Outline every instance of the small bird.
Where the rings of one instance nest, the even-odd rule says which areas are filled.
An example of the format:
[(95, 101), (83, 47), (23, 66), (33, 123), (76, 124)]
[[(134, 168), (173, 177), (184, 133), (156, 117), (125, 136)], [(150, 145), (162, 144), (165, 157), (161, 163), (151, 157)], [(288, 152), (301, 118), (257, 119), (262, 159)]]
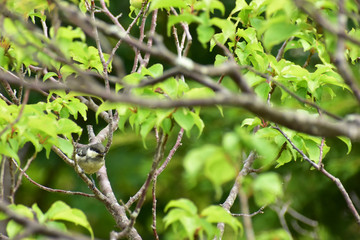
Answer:
[(86, 174), (90, 174), (90, 175), (96, 172), (104, 165), (105, 161), (104, 156), (105, 158), (105, 147), (100, 143), (93, 143), (95, 144), (91, 144), (80, 147), (76, 149), (76, 153), (75, 157), (78, 164)]

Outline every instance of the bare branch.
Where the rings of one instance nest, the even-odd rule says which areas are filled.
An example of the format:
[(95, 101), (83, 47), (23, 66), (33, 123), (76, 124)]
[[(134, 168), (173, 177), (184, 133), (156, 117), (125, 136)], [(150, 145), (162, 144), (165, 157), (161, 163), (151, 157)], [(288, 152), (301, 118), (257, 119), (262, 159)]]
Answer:
[(287, 135), (277, 126), (273, 128), (277, 130), (286, 138), (286, 139), (292, 146), (303, 158), (305, 160), (310, 163), (312, 167), (313, 167), (319, 171), (335, 183), (338, 188), (340, 192), (343, 196), (347, 204), (350, 211), (353, 215), (358, 225), (360, 225), (360, 216), (355, 207), (349, 195), (339, 179), (333, 176), (333, 175), (326, 171), (322, 164), (321, 165), (317, 164), (310, 159), (306, 154), (297, 147), (295, 145)]
[(86, 194), (88, 193), (70, 191), (59, 189), (55, 189), (44, 186), (38, 183), (31, 178), (30, 177), (23, 169), (18, 166), (17, 162), (13, 159), (12, 158), (12, 163), (17, 167), (22, 174), (24, 176), (33, 184), (40, 188), (41, 189), (49, 192), (53, 192), (66, 194), (73, 195), (79, 195), (87, 197), (93, 197), (96, 195), (92, 194)]
[(160, 140), (157, 147), (154, 157), (151, 169), (143, 186), (141, 189), (139, 199), (135, 208), (131, 215), (130, 221), (128, 225), (122, 232), (118, 233), (113, 233), (113, 237), (117, 239), (127, 236), (130, 229), (132, 228), (135, 221), (139, 214), (142, 207), (144, 203), (147, 191), (151, 181), (152, 181), (155, 174), (156, 174), (156, 170), (158, 165), (162, 159), (163, 158), (165, 146), (168, 138), (168, 135), (164, 133), (161, 133)]
[(291, 240), (293, 237), (286, 221), (285, 216), (286, 213), (289, 207), (290, 203), (286, 203), (284, 204), (280, 205), (282, 206), (274, 205), (270, 206), (277, 214), (282, 227), (288, 234)]
[(240, 214), (232, 213), (231, 214), (232, 216), (237, 217), (243, 216), (248, 217), (252, 217), (259, 214), (263, 214), (264, 212), (262, 211), (266, 208), (265, 207), (264, 205), (263, 207), (259, 208), (260, 209), (250, 214), (238, 213)]
[[(71, 90), (96, 95), (104, 99), (116, 102), (130, 103), (152, 108), (168, 108), (179, 107), (202, 106), (208, 106), (223, 105), (240, 107), (244, 108), (258, 116), (273, 122), (277, 123), (294, 130), (310, 134), (311, 135), (327, 137), (346, 136), (353, 140), (360, 140), (360, 128), (357, 124), (345, 121), (339, 121), (335, 122), (293, 111), (283, 110), (274, 107), (270, 107), (265, 103), (252, 94), (236, 94), (232, 93), (226, 94), (216, 94), (214, 97), (205, 99), (197, 99), (161, 100), (138, 97), (127, 94), (119, 95), (114, 93), (110, 94), (103, 91), (101, 87), (94, 82), (88, 81), (89, 85), (78, 85), (72, 86)], [(65, 89), (64, 86), (52, 83), (32, 82), (20, 82), (19, 79), (0, 71), (0, 78), (3, 78), (10, 82), (17, 84), (22, 84), (31, 89)]]
[(318, 222), (308, 218), (308, 217), (305, 216), (294, 210), (294, 209), (290, 207), (287, 209), (287, 213), (289, 214), (296, 219), (308, 225), (313, 227), (317, 227), (318, 226)]
[[(229, 194), (226, 199), (224, 203), (220, 205), (225, 209), (225, 210), (230, 211), (230, 209), (234, 203), (235, 201), (240, 188), (240, 184), (243, 177), (250, 173), (252, 168), (251, 167), (253, 163), (255, 160), (256, 156), (255, 152), (251, 152), (247, 158), (244, 162), (242, 170), (239, 173), (235, 180), (235, 182), (232, 188), (231, 189)], [(221, 239), (224, 232), (225, 224), (223, 223), (219, 223), (218, 222), (217, 227), (220, 231), (220, 238), (218, 239)]]

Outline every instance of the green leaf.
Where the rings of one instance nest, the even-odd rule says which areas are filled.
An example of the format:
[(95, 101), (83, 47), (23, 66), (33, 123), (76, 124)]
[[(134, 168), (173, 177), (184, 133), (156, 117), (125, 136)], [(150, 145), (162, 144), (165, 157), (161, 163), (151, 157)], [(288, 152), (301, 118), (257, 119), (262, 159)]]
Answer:
[(38, 115), (39, 116), (29, 116), (28, 119), (28, 125), (30, 128), (38, 130), (43, 132), (52, 137), (57, 137), (57, 125), (56, 120), (46, 115), (44, 116), (43, 114), (42, 116)]
[(202, 133), (205, 126), (205, 125), (202, 119), (200, 118), (199, 114), (192, 112), (188, 112), (192, 115), (194, 122), (197, 127), (199, 131), (199, 132), (198, 136), (199, 138)]
[(59, 147), (63, 153), (64, 152), (69, 158), (72, 158), (73, 150), (73, 146), (71, 142), (71, 141), (61, 138), (58, 138), (58, 142), (57, 147)]
[(223, 150), (219, 148), (219, 150), (215, 152), (214, 153), (213, 155), (209, 156), (205, 162), (205, 165), (203, 171), (204, 171), (204, 175), (212, 182), (215, 188), (216, 194), (216, 198), (218, 199), (220, 198), (222, 193), (221, 186), (223, 184), (234, 179), (236, 177), (237, 171), (236, 173), (236, 168), (227, 159), (227, 157)]
[(261, 99), (266, 100), (268, 97), (268, 95), (271, 90), (269, 83), (265, 82), (264, 82), (260, 84), (255, 88), (256, 95), (257, 94)]
[(241, 145), (245, 147), (250, 150), (254, 150), (258, 153), (262, 160), (261, 164), (264, 166), (268, 164), (276, 158), (278, 152), (277, 147), (273, 143), (273, 138), (278, 134), (275, 129), (264, 128), (257, 131), (255, 135), (250, 134), (248, 131), (240, 127), (236, 127), (235, 130), (239, 137)]
[(149, 68), (143, 68), (141, 69), (141, 73), (144, 77), (145, 76), (147, 75), (152, 77), (155, 78), (161, 76), (163, 73), (163, 65), (159, 64), (155, 64), (153, 65)]
[(87, 119), (87, 112), (88, 108), (84, 103), (80, 102), (80, 100), (76, 98), (73, 98), (70, 104), (66, 105), (67, 108), (69, 108), (70, 112), (74, 117), (76, 120), (77, 118), (77, 113), (80, 113), (84, 120), (85, 122)]
[(339, 136), (337, 137), (346, 144), (348, 149), (347, 154), (349, 154), (351, 152), (352, 148), (352, 144), (350, 139), (345, 137)]
[(0, 212), (0, 221), (4, 220), (8, 218), (6, 214), (2, 212)]
[(277, 168), (291, 161), (292, 159), (292, 154), (287, 150), (283, 150), (279, 158), (277, 159), (277, 163), (276, 168)]
[(265, 31), (263, 41), (264, 39), (264, 45), (266, 49), (270, 50), (273, 46), (282, 42), (286, 40), (292, 36), (297, 30), (298, 32), (298, 27), (295, 25), (291, 23), (284, 21), (280, 21), (282, 22), (276, 22), (268, 26), (267, 30)]
[(208, 43), (212, 37), (214, 35), (215, 31), (211, 26), (209, 26), (202, 24), (203, 25), (199, 25), (196, 29), (200, 43), (202, 43), (203, 47), (206, 47), (206, 43)]
[(184, 216), (179, 220), (182, 225), (184, 228), (187, 234), (187, 237), (191, 240), (195, 239), (194, 238), (195, 232), (196, 234), (197, 229), (199, 229), (200, 225), (200, 218), (197, 216), (190, 217)]
[(74, 224), (79, 225), (87, 229), (90, 233), (92, 238), (94, 237), (92, 228), (91, 227), (85, 215), (81, 210), (73, 208), (70, 208), (68, 205), (61, 201), (56, 201), (56, 202), (52, 204), (50, 208), (46, 214), (47, 218), (53, 220), (62, 220), (74, 223)]
[(171, 8), (169, 7), (180, 8), (185, 8), (187, 7), (186, 3), (182, 0), (174, 0), (170, 1), (166, 0), (152, 0), (151, 3), (149, 10), (150, 12), (156, 9), (164, 9), (168, 10)]
[(186, 156), (184, 160), (184, 166), (189, 187), (195, 186), (197, 182), (197, 178), (204, 176), (210, 180), (216, 189), (216, 196), (218, 199), (221, 195), (221, 185), (235, 178), (236, 174), (236, 171), (234, 167), (228, 159), (228, 157), (225, 153), (221, 147), (213, 145), (203, 145), (205, 146), (191, 150)]
[(142, 137), (143, 143), (146, 149), (146, 145), (145, 142), (146, 138), (149, 133), (154, 127), (156, 123), (156, 118), (154, 117), (150, 117), (141, 125), (140, 134)]
[(196, 1), (193, 6), (194, 9), (199, 10), (203, 10), (208, 15), (209, 12), (213, 13), (216, 9), (221, 11), (222, 15), (225, 13), (225, 8), (222, 2), (218, 0), (209, 0), (205, 1)]
[(162, 109), (158, 109), (156, 112), (156, 125), (157, 127), (161, 125), (166, 119), (170, 120), (170, 117), (173, 112), (173, 110), (172, 109), (168, 110)]
[(240, 142), (239, 138), (237, 134), (233, 132), (228, 132), (223, 135), (222, 141), (222, 145), (226, 153), (230, 155), (233, 158), (231, 159), (235, 159), (239, 156), (241, 148), (240, 147)]
[(236, 0), (236, 2), (235, 6), (232, 10), (229, 16), (229, 18), (234, 14), (240, 11), (248, 6), (248, 5), (245, 0)]
[(193, 88), (188, 91), (184, 94), (184, 98), (191, 99), (208, 98), (215, 96), (215, 95), (214, 91), (210, 89), (205, 87), (200, 87), (202, 88)]
[(234, 217), (222, 207), (220, 206), (210, 206), (206, 208), (201, 212), (201, 216), (202, 216), (206, 217), (206, 221), (210, 222), (211, 223), (217, 223), (222, 222), (229, 225), (237, 235), (240, 229), (242, 233), (242, 224)]
[(69, 119), (65, 119), (63, 118), (59, 120), (57, 126), (57, 134), (62, 134), (68, 138), (68, 139), (72, 139), (71, 134), (74, 133), (81, 134), (82, 130), (82, 128), (80, 127), (75, 123)]
[(310, 159), (315, 162), (319, 162), (320, 150), (319, 145), (315, 143), (316, 142), (310, 140), (304, 139), (305, 148), (308, 154)]
[[(75, 39), (80, 39), (81, 41), (85, 41), (86, 37), (84, 32), (83, 32), (81, 28), (78, 27), (74, 28), (72, 26), (68, 25), (67, 27), (59, 27), (57, 30), (56, 35), (56, 39), (66, 39), (70, 41), (68, 42), (72, 42)], [(50, 32), (50, 36), (53, 37), (54, 37), (55, 33), (53, 28), (51, 28)]]
[(16, 151), (13, 150), (16, 150), (11, 147), (10, 147), (8, 143), (4, 142), (0, 142), (0, 154), (2, 154), (9, 157), (14, 158), (19, 164), (20, 162), (20, 161), (19, 157), (17, 153), (17, 148)]
[(323, 63), (327, 63), (329, 64), (331, 63), (329, 54), (328, 50), (321, 41), (316, 41), (316, 45), (315, 46), (318, 53), (319, 58), (320, 58)]
[(166, 95), (173, 99), (177, 98), (177, 97), (182, 95), (183, 94), (179, 92), (179, 87), (178, 80), (172, 77), (163, 82), (159, 84), (155, 85), (154, 89), (158, 88), (162, 89)]
[(44, 83), (48, 78), (52, 77), (56, 77), (54, 76), (58, 77), (58, 74), (54, 72), (49, 72), (45, 74), (43, 78)]
[[(13, 205), (9, 205), (9, 209), (12, 210), (18, 214), (30, 219), (34, 219), (34, 215), (31, 209), (21, 204), (15, 205), (11, 204)], [(20, 233), (24, 228), (23, 226), (19, 224), (12, 220), (10, 220), (6, 227), (6, 230), (8, 235), (10, 239), (14, 239), (14, 237)]]
[(105, 101), (99, 106), (96, 112), (96, 119), (98, 119), (98, 115), (102, 112), (110, 110), (112, 110), (116, 109), (118, 112), (120, 116), (122, 116), (126, 115), (129, 108), (129, 105), (123, 103), (119, 103), (115, 102)]
[(225, 183), (235, 178), (236, 174), (236, 171), (233, 165), (229, 163), (230, 162), (226, 160), (226, 156), (224, 152), (220, 149), (218, 150), (220, 151), (215, 151), (213, 155), (208, 157), (205, 163), (205, 169), (203, 169), (205, 176), (216, 186), (220, 186)]
[(193, 115), (189, 113), (189, 110), (185, 108), (179, 108), (181, 109), (177, 109), (177, 110), (173, 115), (173, 116), (175, 120), (179, 125), (180, 127), (184, 128), (185, 131), (189, 132), (195, 123)]
[(46, 220), (46, 216), (44, 214), (38, 206), (37, 203), (34, 203), (31, 208), (32, 208), (32, 209), (36, 215), (36, 218), (40, 224), (44, 224)]
[(230, 40), (234, 39), (236, 31), (236, 25), (231, 21), (227, 19), (222, 19), (215, 17), (214, 17), (210, 19), (210, 23), (215, 26), (219, 28), (222, 31), (224, 39), (226, 40), (230, 39)]
[(187, 199), (183, 198), (181, 198), (176, 200), (172, 200), (166, 205), (165, 210), (166, 213), (170, 208), (179, 208), (183, 210), (191, 215), (193, 215), (197, 214), (197, 208), (195, 204), (191, 201)]
[(271, 172), (266, 172), (268, 173), (263, 173), (261, 174), (255, 179), (254, 184), (254, 193), (255, 201), (258, 206), (263, 206), (271, 204), (275, 202), (277, 198), (282, 198), (283, 196), (282, 181), (280, 177), (277, 173)]
[(251, 128), (251, 129), (261, 124), (261, 122), (260, 118), (256, 117), (254, 118), (248, 118), (244, 119), (241, 125), (241, 127), (246, 126), (252, 127)]
[(173, 124), (170, 118), (166, 118), (161, 122), (160, 126), (163, 130), (165, 133), (170, 134), (172, 126), (173, 126)]
[(199, 174), (203, 173), (204, 164), (206, 163), (207, 159), (214, 155), (219, 151), (222, 149), (217, 146), (208, 144), (198, 148), (193, 149), (186, 154), (185, 158), (183, 163), (187, 179), (191, 182), (187, 184), (191, 187), (197, 183), (196, 180)]
[(194, 235), (197, 230), (200, 237), (204, 228), (209, 229), (209, 223), (202, 221), (197, 213), (197, 207), (190, 200), (186, 199), (179, 199), (177, 200), (173, 200), (169, 202), (165, 208), (165, 211), (168, 211), (168, 214), (164, 217), (165, 227), (166, 228), (171, 224), (175, 226), (182, 226), (183, 230), (179, 232), (179, 235), (186, 235), (190, 239), (194, 239)]
[(17, 223), (13, 220), (10, 220), (6, 226), (6, 231), (9, 238), (10, 239), (14, 239), (24, 228), (23, 226)]
[(274, 230), (263, 231), (258, 235), (257, 236), (256, 240), (289, 240), (293, 239), (289, 233), (283, 229), (276, 229)]
[(126, 83), (130, 85), (134, 85), (139, 84), (142, 79), (143, 79), (143, 75), (139, 73), (135, 72), (133, 73), (132, 73), (128, 75), (126, 75), (123, 79), (124, 83)]
[(66, 211), (70, 209), (71, 209), (67, 204), (61, 201), (56, 201), (56, 202), (52, 204), (48, 211), (46, 213), (47, 218), (49, 219), (53, 219), (57, 214), (63, 212), (61, 211)]
[(288, 18), (289, 17), (290, 17), (296, 13), (296, 9), (292, 1), (284, 0), (279, 0), (277, 1), (267, 1), (268, 4), (266, 8), (266, 18), (271, 18), (271, 15), (275, 16), (277, 14), (275, 13), (280, 13), (285, 12)]
[(13, 210), (14, 211), (18, 214), (26, 217), (30, 219), (33, 219), (34, 217), (33, 213), (31, 209), (24, 205), (19, 204), (17, 205), (11, 204), (10, 206), (9, 204), (9, 209)]
[(221, 54), (217, 54), (215, 57), (215, 59), (214, 66), (218, 66), (228, 61), (228, 57), (220, 55)]
[(175, 16), (177, 15), (171, 15), (168, 17), (167, 30), (167, 35), (170, 36), (171, 31), (171, 27), (179, 23), (183, 22), (189, 24), (189, 25), (194, 22), (200, 22), (200, 21), (199, 17), (187, 12), (183, 12), (185, 13)]
[(178, 221), (179, 221), (184, 218), (188, 218), (188, 213), (182, 209), (176, 208), (174, 208), (169, 211), (163, 219), (163, 220), (165, 224), (165, 228), (166, 228), (170, 225), (176, 223)]

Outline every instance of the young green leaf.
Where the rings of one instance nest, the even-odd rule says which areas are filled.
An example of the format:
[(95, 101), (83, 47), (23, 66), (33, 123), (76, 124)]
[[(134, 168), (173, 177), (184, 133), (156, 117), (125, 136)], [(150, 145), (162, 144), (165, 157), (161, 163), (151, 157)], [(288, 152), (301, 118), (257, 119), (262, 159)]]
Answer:
[(263, 206), (271, 204), (275, 202), (277, 198), (282, 198), (283, 194), (282, 183), (282, 181), (280, 177), (277, 173), (271, 172), (266, 172), (268, 173), (263, 173), (261, 174), (255, 179), (254, 184), (254, 193), (255, 201), (258, 206)]
[(81, 210), (73, 208), (70, 208), (68, 205), (61, 201), (56, 201), (56, 202), (52, 204), (49, 210), (45, 214), (48, 219), (53, 220), (61, 220), (74, 223), (74, 224), (79, 225), (87, 229), (91, 235), (92, 239), (94, 236), (93, 231), (85, 215)]
[(187, 199), (183, 198), (175, 200), (172, 200), (167, 204), (165, 208), (165, 212), (166, 212), (171, 208), (179, 208), (183, 210), (192, 215), (197, 214), (197, 208), (195, 204), (191, 201)]
[(243, 228), (241, 223), (221, 206), (210, 206), (206, 208), (201, 212), (201, 216), (205, 216), (207, 221), (211, 223), (217, 223), (221, 222), (226, 224), (230, 226), (237, 235), (240, 229), (241, 233), (239, 234), (242, 235)]

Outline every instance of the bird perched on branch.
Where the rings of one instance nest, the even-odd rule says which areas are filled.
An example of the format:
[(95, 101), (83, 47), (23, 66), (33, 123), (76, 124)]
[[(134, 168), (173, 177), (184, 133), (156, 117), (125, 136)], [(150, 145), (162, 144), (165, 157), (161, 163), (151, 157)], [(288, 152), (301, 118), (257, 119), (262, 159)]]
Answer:
[(105, 147), (100, 143), (93, 143), (95, 144), (90, 144), (83, 146), (77, 148), (75, 157), (78, 164), (86, 174), (91, 174), (95, 173), (104, 165), (105, 161), (104, 156), (105, 158)]

